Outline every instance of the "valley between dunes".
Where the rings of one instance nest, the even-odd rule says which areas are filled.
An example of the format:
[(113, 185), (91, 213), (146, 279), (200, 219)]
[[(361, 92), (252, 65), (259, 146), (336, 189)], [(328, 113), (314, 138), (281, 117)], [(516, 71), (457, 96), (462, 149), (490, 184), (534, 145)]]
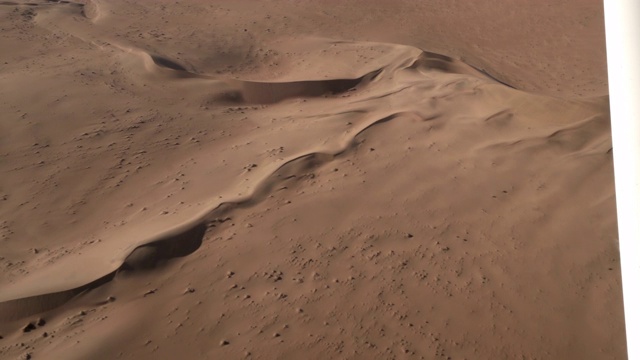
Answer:
[(624, 359), (626, 351), (618, 249), (602, 11), (600, 1), (381, 1), (259, 1), (15, 1), (0, 1), (0, 319), (0, 358), (63, 359), (529, 359)]

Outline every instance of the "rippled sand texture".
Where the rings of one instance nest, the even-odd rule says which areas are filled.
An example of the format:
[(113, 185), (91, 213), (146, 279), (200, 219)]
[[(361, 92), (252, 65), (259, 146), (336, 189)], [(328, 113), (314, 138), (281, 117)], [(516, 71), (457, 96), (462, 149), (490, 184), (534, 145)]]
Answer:
[(69, 359), (229, 359), (340, 358), (383, 359), (624, 359), (625, 351), (601, 2), (536, 1), (508, 4), (500, 0), (454, 4), (448, 1), (244, 2), (94, 1), (80, 3), (64, 1), (0, 2), (0, 331), (0, 358)]

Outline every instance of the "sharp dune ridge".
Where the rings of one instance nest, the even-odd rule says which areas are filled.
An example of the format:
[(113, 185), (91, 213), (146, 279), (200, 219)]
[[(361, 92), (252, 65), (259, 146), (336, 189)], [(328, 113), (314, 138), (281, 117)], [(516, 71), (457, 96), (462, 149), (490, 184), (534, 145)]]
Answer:
[[(322, 150), (298, 155), (285, 161), (258, 183), (252, 194), (242, 199), (231, 200), (220, 204), (191, 220), (185, 225), (178, 226), (174, 229), (167, 230), (165, 234), (160, 234), (149, 240), (141, 239), (136, 242), (140, 244), (121, 260), (123, 265), (132, 265), (128, 257), (138, 258), (143, 249), (162, 247), (162, 244), (169, 244), (165, 247), (179, 248), (182, 242), (186, 242), (185, 247), (192, 249), (189, 253), (194, 251), (198, 248), (187, 244), (201, 241), (201, 236), (196, 236), (197, 240), (193, 240), (184, 233), (191, 233), (214, 217), (220, 207), (224, 208), (251, 205), (263, 199), (274, 185), (272, 179), (281, 177), (280, 171), (293, 163), (315, 163), (319, 159), (325, 159), (322, 163), (341, 155), (357, 145), (356, 138), (372, 126), (389, 121), (399, 116), (408, 116), (423, 120), (433, 120), (438, 114), (424, 115), (414, 112), (403, 112), (391, 114), (364, 124), (359, 130), (352, 131), (342, 143), (339, 150), (332, 152)], [(385, 70), (381, 69), (355, 79), (344, 79), (290, 82), (285, 83), (244, 81), (233, 80), (242, 90), (241, 98), (250, 103), (273, 103), (287, 98), (304, 97), (339, 93), (351, 89), (355, 90), (358, 85), (365, 86)], [(433, 70), (456, 74), (467, 74), (470, 67), (448, 57), (423, 51), (406, 69), (422, 68), (426, 71)], [(185, 67), (169, 59), (147, 54), (144, 51), (118, 46), (126, 51), (141, 54), (147, 63), (152, 62), (155, 66), (180, 74), (175, 78), (193, 78), (210, 79), (214, 77), (187, 71)], [(136, 262), (154, 264), (170, 258), (179, 256), (170, 251), (152, 251)], [(61, 292), (75, 294), (81, 289), (85, 290), (89, 285), (98, 282), (91, 278), (91, 282), (72, 289), (65, 289), (47, 294), (40, 294), (34, 296), (47, 296), (59, 297)], [(15, 309), (17, 298), (0, 301), (0, 310), (8, 301), (11, 309)], [(405, 69), (390, 64), (388, 67), (396, 71)], [(147, 70), (155, 74), (158, 70), (146, 65)], [(359, 101), (369, 101), (377, 99), (373, 97)], [(5, 314), (12, 314), (12, 311), (0, 311)], [(389, 96), (398, 92), (393, 92), (382, 96)], [(30, 295), (27, 299), (32, 299), (34, 295)], [(437, 59), (436, 64), (431, 61)], [(38, 308), (33, 312), (40, 312)], [(31, 300), (25, 303), (31, 304)]]
[(0, 3), (1, 47), (13, 50), (0, 55), (0, 172), (0, 357), (85, 359), (144, 358), (392, 358), (396, 359), (527, 358), (623, 359), (625, 350), (615, 212), (609, 115), (600, 2), (523, 2), (518, 8), (496, 1), (462, 4), (431, 0), (422, 3), (350, 0), (333, 4), (310, 2), (148, 2), (91, 0), (85, 1), (5, 1)]
[[(4, 300), (0, 304), (0, 318), (18, 318), (48, 310), (64, 303), (78, 294), (104, 284), (112, 278), (119, 271), (127, 271), (149, 269), (156, 267), (170, 259), (189, 255), (199, 248), (208, 225), (213, 224), (226, 217), (231, 215), (233, 209), (252, 206), (262, 201), (272, 192), (274, 187), (279, 186), (284, 181), (289, 181), (341, 156), (344, 156), (358, 146), (357, 137), (373, 126), (392, 120), (398, 117), (420, 117), (416, 114), (398, 113), (371, 122), (357, 132), (344, 143), (342, 148), (332, 153), (318, 151), (304, 154), (285, 161), (277, 167), (275, 171), (259, 182), (250, 195), (242, 198), (223, 202), (187, 224), (177, 227), (157, 236), (153, 239), (139, 241), (140, 245), (134, 248), (123, 260), (117, 270), (76, 288), (21, 298)], [(32, 305), (40, 302), (42, 306)], [(434, 120), (432, 118), (419, 120)]]

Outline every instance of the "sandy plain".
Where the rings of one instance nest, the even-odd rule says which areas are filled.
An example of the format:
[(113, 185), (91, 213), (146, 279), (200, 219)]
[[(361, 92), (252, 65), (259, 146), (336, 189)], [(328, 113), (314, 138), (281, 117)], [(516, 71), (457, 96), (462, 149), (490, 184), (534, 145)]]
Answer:
[(602, 7), (601, 1), (259, 1), (35, 1), (0, 1), (0, 358), (67, 359), (327, 359), (625, 359), (624, 325), (617, 239)]

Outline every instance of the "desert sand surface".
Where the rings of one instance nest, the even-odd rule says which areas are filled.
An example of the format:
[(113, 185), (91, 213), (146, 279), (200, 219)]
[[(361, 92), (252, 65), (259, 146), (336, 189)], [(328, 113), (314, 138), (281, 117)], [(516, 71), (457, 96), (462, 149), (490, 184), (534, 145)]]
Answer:
[(624, 359), (626, 350), (618, 252), (602, 6), (600, 0), (444, 1), (230, 1), (74, 1), (8, 0), (0, 4), (0, 359)]

